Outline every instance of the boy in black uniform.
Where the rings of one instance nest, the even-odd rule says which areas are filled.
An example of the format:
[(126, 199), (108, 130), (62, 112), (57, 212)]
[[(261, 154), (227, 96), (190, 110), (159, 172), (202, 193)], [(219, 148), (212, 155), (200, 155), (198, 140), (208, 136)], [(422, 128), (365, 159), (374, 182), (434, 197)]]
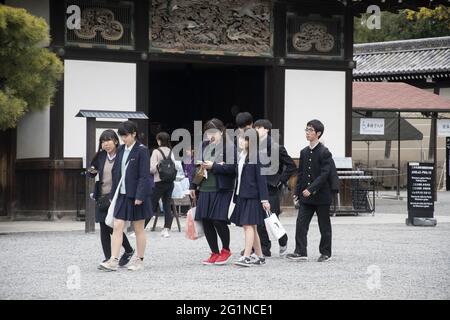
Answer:
[[(271, 159), (269, 164), (264, 163), (263, 166), (268, 167), (274, 164), (270, 154), (273, 152), (278, 152), (278, 170), (274, 174), (266, 176), (269, 194), (269, 202), (272, 210), (278, 217), (281, 212), (280, 205), (280, 191), (283, 185), (286, 185), (288, 180), (296, 172), (296, 166), (294, 161), (288, 154), (284, 146), (282, 146), (275, 142), (269, 134), (273, 124), (267, 119), (260, 119), (255, 122), (254, 126), (258, 133), (260, 140), (260, 153), (262, 158)], [(271, 257), (271, 243), (265, 225), (258, 225), (258, 228), (257, 228), (261, 243), (263, 255), (267, 257)], [(278, 241), (280, 247), (279, 252), (280, 257), (286, 256), (287, 252), (287, 243), (288, 239), (287, 235), (282, 236)]]
[(318, 221), (321, 237), (319, 248), (321, 255), (318, 260), (320, 262), (329, 261), (331, 257), (332, 232), (329, 212), (332, 199), (331, 188), (328, 180), (332, 164), (332, 156), (328, 149), (318, 140), (323, 136), (324, 128), (323, 124), (318, 120), (310, 120), (305, 130), (307, 139), (311, 145), (301, 150), (299, 163), (297, 187), (294, 197), (300, 202), (300, 206), (296, 223), (296, 245), (294, 253), (286, 255), (288, 259), (296, 261), (307, 261), (307, 236), (309, 225), (315, 211), (318, 217)]

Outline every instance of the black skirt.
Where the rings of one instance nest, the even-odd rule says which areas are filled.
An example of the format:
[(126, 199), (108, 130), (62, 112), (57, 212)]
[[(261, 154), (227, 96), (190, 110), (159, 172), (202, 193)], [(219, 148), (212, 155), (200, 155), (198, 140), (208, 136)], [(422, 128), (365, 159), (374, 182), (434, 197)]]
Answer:
[(123, 220), (128, 221), (135, 221), (149, 219), (153, 216), (153, 210), (152, 212), (150, 197), (144, 201), (141, 205), (134, 205), (135, 199), (133, 198), (129, 198), (123, 194), (119, 194), (117, 200), (114, 210), (114, 218)]
[(199, 197), (197, 203), (195, 220), (207, 219), (223, 221), (229, 222), (228, 215), (228, 211), (231, 200), (233, 195), (233, 191), (219, 191), (217, 192), (200, 192)]
[(238, 226), (249, 225), (263, 225), (266, 215), (261, 202), (259, 199), (244, 199), (237, 196), (236, 199), (236, 204), (232, 214), (230, 218), (230, 221)]

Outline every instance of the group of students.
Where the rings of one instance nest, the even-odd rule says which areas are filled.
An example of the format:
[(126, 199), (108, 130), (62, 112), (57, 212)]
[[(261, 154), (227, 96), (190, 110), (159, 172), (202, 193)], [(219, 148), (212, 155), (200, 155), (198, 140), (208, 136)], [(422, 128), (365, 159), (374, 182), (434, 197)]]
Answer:
[[(230, 262), (231, 256), (229, 223), (244, 227), (245, 246), (235, 264), (244, 267), (265, 264), (265, 258), (271, 256), (271, 243), (264, 224), (266, 213), (280, 214), (280, 190), (298, 169), (284, 147), (272, 141), (270, 134), (272, 126), (269, 120), (263, 119), (254, 122), (251, 113), (243, 112), (236, 115), (236, 123), (240, 133), (236, 140), (227, 137), (225, 126), (221, 120), (214, 118), (206, 122), (203, 129), (206, 137), (195, 153), (196, 170), (192, 171), (190, 195), (196, 206), (195, 220), (201, 221), (211, 253), (202, 263), (206, 265), (221, 265)], [(156, 138), (159, 148), (153, 150), (151, 158), (148, 148), (139, 141), (137, 125), (129, 120), (120, 124), (118, 132), (124, 144), (120, 145), (114, 130), (105, 130), (100, 137), (99, 148), (87, 172), (93, 177), (98, 175), (94, 196), (96, 203), (96, 222), (100, 223), (101, 242), (106, 259), (97, 267), (103, 271), (116, 271), (118, 267), (127, 265), (128, 270), (136, 271), (144, 268), (144, 255), (146, 243), (145, 227), (156, 210), (161, 198), (166, 219), (163, 234), (170, 230), (172, 219), (170, 204), (173, 182), (160, 180), (159, 169), (161, 161), (173, 157), (170, 146), (170, 135), (164, 132), (159, 133)], [(331, 225), (329, 215), (331, 196), (328, 180), (332, 158), (327, 148), (318, 141), (325, 129), (318, 119), (307, 123), (306, 136), (311, 145), (301, 151), (297, 186), (294, 196), (300, 203), (296, 229), (296, 247), (294, 253), (287, 254), (287, 234), (279, 240), (279, 255), (295, 261), (307, 261), (306, 238), (312, 215), (317, 212), (322, 236), (320, 247), (321, 256), (318, 261), (328, 261), (331, 257)], [(260, 155), (270, 156), (273, 151), (278, 153), (278, 168), (269, 175), (262, 174), (262, 168), (270, 165), (260, 162)], [(114, 225), (111, 229), (105, 222), (109, 202), (118, 188), (118, 195), (114, 208)], [(124, 232), (127, 221), (133, 222), (136, 239), (136, 253), (132, 248)], [(255, 159), (251, 153), (252, 136), (256, 138), (257, 153)], [(223, 244), (219, 251), (218, 236)], [(124, 253), (118, 258), (123, 245)]]

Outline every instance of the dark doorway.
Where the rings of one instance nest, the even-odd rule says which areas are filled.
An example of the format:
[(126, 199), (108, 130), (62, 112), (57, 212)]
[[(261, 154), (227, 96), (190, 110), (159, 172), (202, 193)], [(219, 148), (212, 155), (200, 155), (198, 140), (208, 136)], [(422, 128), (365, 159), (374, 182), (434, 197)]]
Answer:
[(205, 121), (214, 117), (221, 119), (228, 128), (234, 128), (234, 117), (237, 112), (247, 111), (253, 114), (255, 120), (264, 117), (264, 67), (258, 66), (231, 66), (203, 64), (169, 63), (150, 64), (149, 98), (150, 102), (149, 114), (150, 122), (149, 129), (150, 133), (149, 146), (154, 147), (154, 135), (161, 130), (171, 133), (174, 129), (185, 128), (192, 132), (194, 120)]

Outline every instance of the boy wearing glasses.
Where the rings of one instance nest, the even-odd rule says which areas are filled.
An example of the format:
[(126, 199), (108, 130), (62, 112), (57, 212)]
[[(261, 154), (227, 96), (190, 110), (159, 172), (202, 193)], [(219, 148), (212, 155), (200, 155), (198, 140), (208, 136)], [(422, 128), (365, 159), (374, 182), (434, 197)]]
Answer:
[(318, 120), (312, 120), (307, 123), (306, 131), (306, 138), (309, 142), (309, 146), (305, 147), (300, 153), (297, 187), (294, 196), (300, 204), (296, 225), (296, 245), (294, 253), (287, 255), (287, 258), (294, 261), (307, 261), (307, 234), (311, 220), (315, 212), (317, 213), (321, 238), (319, 247), (320, 255), (318, 262), (323, 262), (331, 260), (331, 254), (332, 232), (329, 212), (332, 199), (331, 188), (328, 181), (331, 168), (332, 156), (330, 152), (319, 140), (322, 136), (324, 131), (324, 125)]

